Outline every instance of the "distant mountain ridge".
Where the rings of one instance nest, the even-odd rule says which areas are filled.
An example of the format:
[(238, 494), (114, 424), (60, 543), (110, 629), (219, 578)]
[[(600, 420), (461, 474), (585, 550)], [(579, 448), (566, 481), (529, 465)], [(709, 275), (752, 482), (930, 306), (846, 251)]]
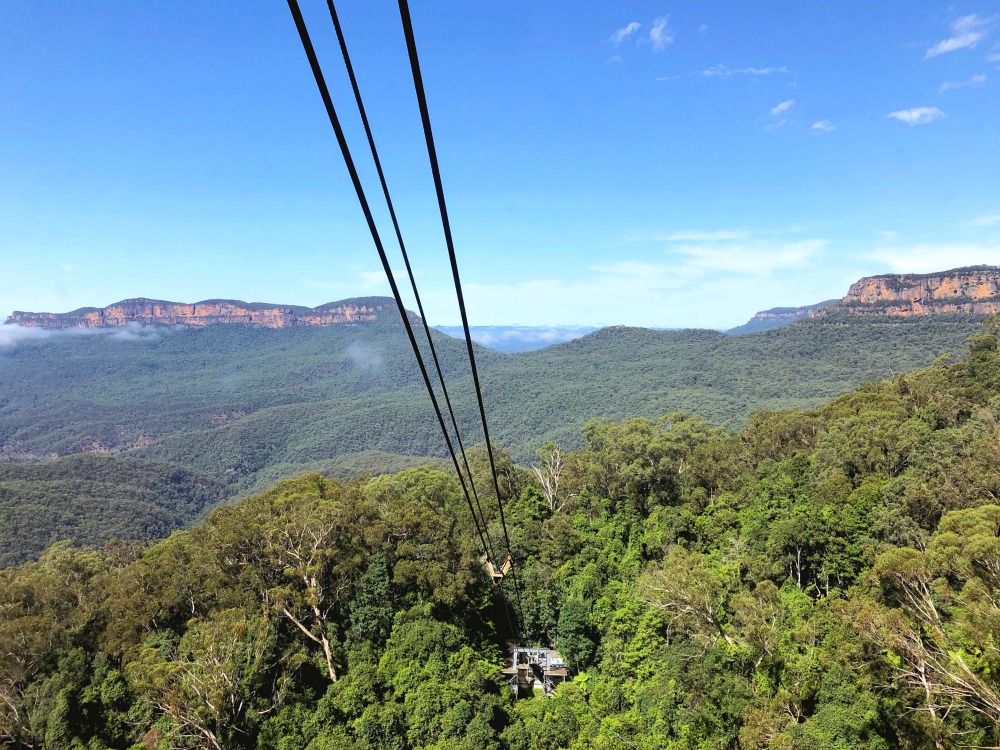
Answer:
[[(14, 311), (5, 323), (35, 328), (52, 329), (119, 327), (130, 323), (170, 325), (203, 326), (220, 323), (239, 324), (262, 328), (284, 328), (289, 326), (354, 324), (376, 320), (388, 310), (394, 319), (397, 308), (392, 298), (371, 296), (341, 300), (314, 307), (220, 299), (186, 303), (144, 298), (126, 299), (103, 308), (87, 307), (64, 313)], [(1000, 312), (1000, 266), (979, 265), (926, 274), (889, 274), (864, 277), (852, 284), (845, 297), (797, 307), (777, 307), (757, 312), (747, 323), (725, 331), (731, 335), (779, 328), (805, 318), (835, 314), (889, 316), (909, 316), (948, 313), (987, 315)], [(585, 326), (481, 326), (472, 328), (472, 339), (486, 346), (507, 352), (527, 351), (578, 338), (598, 329)], [(453, 336), (463, 336), (458, 326), (437, 326), (438, 330)], [(407, 311), (412, 320), (418, 319), (414, 313)]]
[[(475, 343), (503, 352), (510, 353), (536, 350), (555, 344), (564, 343), (584, 336), (597, 330), (595, 326), (569, 326), (565, 325), (527, 326), (510, 325), (512, 326), (470, 326), (471, 337)], [(460, 326), (449, 326), (443, 325), (434, 327), (447, 335), (457, 338), (464, 338), (464, 329)]]
[(312, 308), (301, 306), (219, 299), (213, 299), (192, 303), (182, 303), (144, 298), (127, 299), (102, 308), (85, 307), (66, 313), (56, 313), (15, 311), (7, 319), (7, 324), (54, 329), (124, 326), (128, 323), (201, 326), (219, 323), (240, 324), (266, 328), (281, 328), (297, 325), (330, 325), (374, 320), (388, 310), (395, 316), (397, 308), (393, 300), (385, 297), (363, 297), (332, 302)]
[(782, 327), (796, 321), (809, 316), (819, 309), (836, 305), (840, 303), (840, 299), (833, 299), (814, 304), (798, 307), (777, 307), (757, 312), (746, 324), (727, 330), (726, 333), (733, 334), (738, 334), (771, 329)]
[(803, 307), (780, 307), (758, 312), (746, 324), (725, 331), (733, 335), (781, 327), (804, 318), (835, 314), (890, 316), (908, 316), (953, 313), (988, 315), (1000, 312), (1000, 266), (978, 265), (925, 274), (886, 274), (861, 278), (851, 285), (846, 296), (839, 300), (831, 300)]

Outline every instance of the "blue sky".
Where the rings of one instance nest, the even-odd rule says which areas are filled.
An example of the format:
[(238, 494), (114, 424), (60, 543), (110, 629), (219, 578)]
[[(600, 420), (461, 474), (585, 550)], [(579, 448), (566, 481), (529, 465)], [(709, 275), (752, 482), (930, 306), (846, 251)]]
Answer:
[[(1000, 3), (828, 2), (546, 2), (464, 3), (412, 0), (412, 11), (472, 322), (476, 324), (554, 324), (730, 327), (766, 306), (806, 304), (841, 295), (862, 274), (931, 271), (1000, 259)], [(13, 309), (63, 311), (139, 295), (183, 301), (222, 297), (312, 305), (351, 296), (388, 292), (284, 2), (69, 2), (9, 0), (0, 29), (0, 314)], [(351, 0), (339, 8), (433, 324), (458, 322), (395, 2)], [(375, 202), (377, 191), (322, 2), (301, 0)]]

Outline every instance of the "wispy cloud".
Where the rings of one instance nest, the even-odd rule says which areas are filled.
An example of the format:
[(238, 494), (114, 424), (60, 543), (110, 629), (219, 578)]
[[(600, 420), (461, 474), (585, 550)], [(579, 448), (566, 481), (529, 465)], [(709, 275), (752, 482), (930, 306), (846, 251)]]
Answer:
[(879, 236), (888, 241), (894, 241), (899, 237), (900, 233), (895, 230), (881, 230), (877, 232)]
[(64, 263), (60, 266), (63, 271), (68, 273), (76, 271), (79, 267), (75, 264), (68, 263)]
[(662, 16), (655, 19), (650, 29), (648, 37), (649, 41), (655, 52), (661, 51), (674, 42), (674, 33), (668, 25), (669, 20), (669, 16)]
[(986, 62), (991, 63), (996, 63), (1000, 62), (1000, 44), (995, 44), (986, 57)]
[(724, 271), (748, 274), (754, 274), (801, 266), (805, 264), (827, 246), (827, 240), (813, 239), (790, 243), (740, 243), (706, 246), (702, 245), (682, 246), (679, 250), (687, 257), (686, 264), (691, 267), (715, 271)]
[(624, 239), (625, 243), (702, 242), (729, 242), (746, 240), (753, 234), (748, 230), (707, 230), (693, 229), (691, 230), (678, 230), (667, 232), (633, 232), (626, 235)]
[(775, 115), (779, 115), (787, 111), (794, 105), (795, 101), (794, 99), (788, 99), (778, 104), (771, 108), (770, 114)]
[(920, 244), (876, 249), (867, 258), (887, 266), (891, 271), (899, 273), (929, 273), (958, 267), (985, 264), (1000, 264), (1000, 245), (962, 244)]
[(611, 36), (610, 39), (613, 44), (619, 45), (631, 36), (641, 28), (641, 24), (635, 20), (616, 30)]
[(888, 117), (893, 118), (912, 126), (930, 123), (942, 118), (946, 117), (946, 114), (937, 107), (917, 107), (888, 113)]
[(363, 271), (358, 274), (361, 284), (361, 289), (365, 291), (370, 291), (381, 287), (387, 284), (387, 278), (385, 272), (381, 270), (375, 271)]
[(788, 70), (785, 66), (769, 67), (755, 67), (733, 68), (720, 64), (701, 71), (701, 75), (707, 77), (729, 78), (739, 76), (759, 77), (780, 74), (787, 74)]
[(667, 81), (671, 81), (679, 79), (683, 77), (683, 76), (679, 74), (664, 76), (659, 76), (654, 78), (653, 80), (658, 82)]
[(387, 285), (387, 279), (383, 270), (362, 270), (353, 267), (354, 280), (342, 280), (333, 282), (316, 279), (303, 279), (302, 284), (307, 287), (335, 292), (339, 294), (354, 294), (366, 292), (378, 291)]
[(716, 230), (712, 231), (698, 230), (682, 230), (664, 234), (655, 235), (657, 240), (671, 242), (714, 242), (737, 241), (746, 239), (750, 236), (750, 232), (746, 230)]
[(609, 57), (605, 60), (605, 64), (609, 65), (613, 65), (622, 63), (623, 59), (621, 55), (616, 54)]
[(941, 41), (926, 51), (925, 57), (929, 58), (966, 48), (973, 48), (982, 40), (986, 33), (986, 21), (974, 13), (959, 18), (951, 23), (952, 36)]
[(345, 349), (344, 353), (358, 369), (375, 373), (381, 373), (385, 368), (385, 359), (380, 349), (375, 345), (362, 342), (353, 342)]
[(828, 133), (836, 129), (836, 126), (828, 120), (823, 120), (813, 123), (810, 127), (810, 133), (816, 135)]
[(965, 88), (975, 88), (982, 85), (987, 80), (987, 76), (983, 74), (974, 74), (968, 79), (961, 81), (944, 81), (939, 87), (939, 93), (944, 93), (949, 90)]
[(87, 336), (99, 336), (118, 341), (154, 341), (159, 339), (161, 335), (183, 328), (183, 326), (142, 325), (136, 322), (131, 322), (119, 327), (70, 328), (62, 329), (49, 329), (11, 324), (0, 324), (0, 350), (17, 345), (24, 341), (46, 340), (54, 338), (61, 338)]
[[(476, 320), (503, 323), (497, 312), (516, 310), (524, 311), (525, 323), (552, 321), (554, 317), (596, 325), (620, 323), (674, 327), (689, 325), (729, 328), (750, 316), (754, 311), (779, 304), (804, 304), (832, 296), (830, 275), (821, 261), (829, 251), (827, 240), (808, 237), (793, 239), (785, 233), (771, 235), (729, 230), (694, 230), (643, 234), (644, 240), (675, 238), (650, 253), (650, 248), (580, 269), (571, 278), (541, 278), (509, 283), (468, 284), (466, 294)], [(852, 272), (834, 282), (840, 294), (856, 276)], [(725, 299), (727, 304), (705, 306), (704, 299)], [(443, 320), (443, 316), (428, 313), (431, 319)]]
[(624, 260), (611, 263), (592, 266), (591, 270), (597, 272), (603, 279), (604, 283), (608, 283), (612, 286), (616, 286), (616, 281), (625, 280), (651, 291), (662, 291), (684, 287), (690, 275), (683, 267), (677, 264), (634, 260)]
[(1000, 215), (989, 215), (987, 216), (978, 217), (969, 222), (969, 226), (983, 227), (1000, 226)]

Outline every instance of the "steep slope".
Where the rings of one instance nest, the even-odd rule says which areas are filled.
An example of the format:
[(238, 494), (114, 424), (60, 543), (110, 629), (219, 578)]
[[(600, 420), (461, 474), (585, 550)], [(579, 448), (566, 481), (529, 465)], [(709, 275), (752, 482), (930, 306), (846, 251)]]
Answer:
[[(297, 326), (275, 329), (222, 325), (171, 330), (134, 339), (56, 334), (45, 340), (26, 341), (0, 352), (0, 457), (20, 461), (85, 452), (123, 454), (180, 464), (218, 477), (237, 493), (308, 468), (349, 467), (370, 468), (370, 451), (405, 457), (442, 456), (442, 440), (400, 324), (387, 318), (351, 326)], [(865, 382), (925, 365), (943, 351), (961, 351), (963, 338), (977, 328), (981, 317), (944, 314), (933, 319), (821, 317), (780, 329), (733, 337), (706, 330), (672, 331), (610, 328), (559, 346), (513, 355), (477, 349), (494, 436), (523, 460), (545, 439), (579, 440), (579, 427), (593, 417), (659, 416), (677, 410), (700, 412), (715, 423), (738, 427), (754, 409), (813, 405)], [(460, 421), (471, 429), (476, 414), (462, 341), (437, 335)], [(469, 444), (482, 440), (470, 431)]]

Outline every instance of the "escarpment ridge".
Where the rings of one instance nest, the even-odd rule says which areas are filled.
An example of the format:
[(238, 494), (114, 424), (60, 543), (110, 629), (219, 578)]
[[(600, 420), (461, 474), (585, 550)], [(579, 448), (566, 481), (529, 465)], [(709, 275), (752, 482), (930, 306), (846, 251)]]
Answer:
[(145, 324), (203, 326), (222, 323), (241, 324), (265, 328), (281, 328), (300, 325), (325, 325), (348, 324), (374, 320), (386, 313), (397, 316), (397, 307), (392, 299), (384, 297), (366, 297), (336, 301), (312, 308), (300, 306), (265, 303), (250, 303), (239, 300), (214, 299), (191, 303), (183, 303), (143, 298), (127, 299), (102, 308), (83, 308), (65, 313), (15, 311), (6, 319), (8, 324), (54, 329), (124, 326), (129, 323)]
[(861, 316), (917, 316), (950, 313), (973, 315), (988, 315), (1000, 312), (1000, 266), (978, 265), (925, 274), (889, 274), (863, 277), (851, 285), (846, 296), (808, 306), (774, 308), (756, 313), (747, 323), (727, 331), (733, 335), (781, 327), (801, 319), (842, 314)]
[(882, 275), (862, 278), (851, 286), (846, 296), (834, 307), (821, 309), (813, 313), (845, 312), (851, 314), (878, 314), (904, 316), (954, 312), (978, 314), (992, 314), (1000, 311), (1000, 267), (984, 265), (953, 269), (941, 273)]

